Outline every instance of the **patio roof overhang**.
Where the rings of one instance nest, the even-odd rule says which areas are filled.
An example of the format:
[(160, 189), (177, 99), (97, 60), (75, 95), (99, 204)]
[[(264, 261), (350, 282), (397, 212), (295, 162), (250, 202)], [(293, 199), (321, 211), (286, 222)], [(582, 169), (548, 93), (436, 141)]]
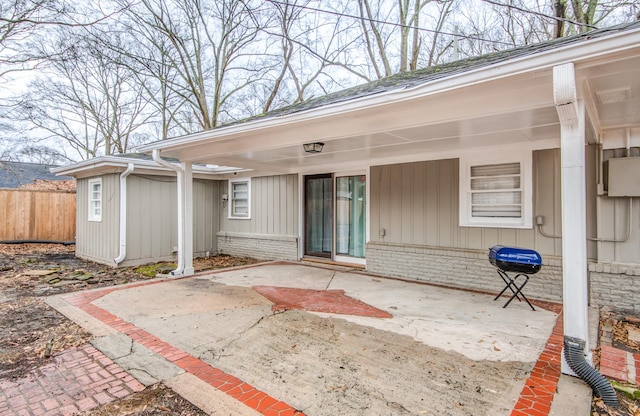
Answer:
[[(162, 166), (160, 166), (150, 158), (141, 158), (134, 155), (129, 157), (125, 156), (102, 156), (82, 161), (71, 165), (58, 167), (51, 169), (51, 172), (59, 176), (64, 175), (71, 176), (77, 179), (102, 175), (107, 174), (119, 174), (125, 171), (130, 163), (134, 164), (136, 174), (143, 174), (165, 176), (175, 176), (175, 172)], [(194, 178), (208, 179), (214, 179), (222, 173), (227, 173), (240, 171), (236, 168), (232, 168), (224, 166), (201, 166), (197, 165), (193, 167), (193, 174)]]
[[(393, 90), (276, 117), (272, 116), (141, 146), (140, 151), (149, 152), (157, 148), (164, 157), (173, 157), (185, 162), (231, 166), (252, 170), (251, 175), (288, 173), (312, 173), (361, 169), (374, 165), (458, 157), (461, 153), (480, 148), (509, 147), (537, 149), (560, 147), (560, 125), (553, 95), (553, 67), (571, 61), (575, 66), (578, 98), (584, 101), (588, 116), (587, 141), (599, 141), (606, 132), (624, 129), (635, 129), (640, 127), (640, 30), (634, 29), (513, 59), (435, 80), (415, 87)], [(304, 152), (303, 143), (322, 142), (326, 145), (321, 153), (309, 154)]]

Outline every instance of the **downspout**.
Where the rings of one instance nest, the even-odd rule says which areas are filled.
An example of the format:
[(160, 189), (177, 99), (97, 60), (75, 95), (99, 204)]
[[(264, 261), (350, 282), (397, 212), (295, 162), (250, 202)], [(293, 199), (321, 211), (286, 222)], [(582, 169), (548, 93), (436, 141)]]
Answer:
[(120, 207), (119, 242), (119, 253), (118, 257), (114, 259), (115, 265), (117, 266), (125, 259), (127, 246), (126, 244), (127, 232), (127, 182), (126, 178), (133, 172), (135, 167), (133, 163), (128, 163), (127, 169), (120, 175)]
[(177, 188), (178, 204), (177, 208), (178, 224), (178, 254), (177, 252), (178, 263), (176, 269), (171, 272), (171, 275), (182, 275), (184, 271), (184, 238), (183, 225), (181, 220), (183, 216), (184, 201), (182, 199), (183, 194), (182, 189), (183, 179), (182, 181), (183, 172), (181, 168), (173, 164), (166, 161), (161, 158), (159, 149), (153, 149), (152, 154), (153, 160), (160, 165), (176, 172), (177, 176)]

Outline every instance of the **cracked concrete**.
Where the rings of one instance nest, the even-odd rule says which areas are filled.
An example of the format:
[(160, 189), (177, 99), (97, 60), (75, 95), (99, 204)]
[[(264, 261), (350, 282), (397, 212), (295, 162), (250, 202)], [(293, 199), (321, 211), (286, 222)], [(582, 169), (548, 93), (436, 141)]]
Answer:
[[(340, 317), (354, 323), (402, 335), (407, 335), (427, 345), (458, 353), (474, 360), (518, 361), (531, 362), (536, 360), (552, 329), (556, 316), (553, 312), (542, 310), (533, 313), (527, 306), (516, 303), (503, 310), (501, 302), (494, 302), (489, 295), (459, 291), (427, 285), (411, 284), (396, 280), (379, 278), (353, 272), (295, 265), (267, 265), (256, 268), (234, 270), (210, 275), (212, 281), (229, 285), (250, 287), (262, 285), (283, 286), (292, 285), (293, 275), (298, 276), (293, 287), (320, 290), (341, 289), (349, 296), (394, 315), (393, 319), (383, 319), (346, 315)], [(327, 318), (334, 315), (318, 313), (318, 315)]]
[(125, 334), (119, 333), (113, 335), (97, 338), (91, 341), (92, 345), (101, 351), (143, 384), (147, 386), (172, 378), (185, 372), (183, 370), (168, 361), (159, 355), (154, 353), (133, 340)]
[[(409, 283), (340, 270), (288, 264), (281, 264), (231, 270), (144, 286), (119, 289), (91, 302), (96, 306), (201, 360), (310, 415), (361, 414), (396, 414), (505, 415), (510, 413), (528, 374), (541, 351), (555, 322), (556, 314), (542, 310), (532, 312), (527, 305), (512, 304), (506, 310), (490, 296)], [(221, 403), (223, 412), (211, 407), (211, 414), (254, 414), (217, 390), (211, 391), (199, 380), (122, 334), (104, 328), (104, 323), (93, 321), (77, 311), (66, 311), (101, 334), (93, 344), (146, 385), (162, 380), (181, 394), (186, 384), (193, 383), (193, 391)], [(393, 318), (383, 319), (298, 311), (272, 312), (271, 303), (250, 287), (260, 285), (316, 289), (342, 289), (349, 296), (393, 314)], [(185, 391), (185, 397), (200, 406), (198, 396)]]

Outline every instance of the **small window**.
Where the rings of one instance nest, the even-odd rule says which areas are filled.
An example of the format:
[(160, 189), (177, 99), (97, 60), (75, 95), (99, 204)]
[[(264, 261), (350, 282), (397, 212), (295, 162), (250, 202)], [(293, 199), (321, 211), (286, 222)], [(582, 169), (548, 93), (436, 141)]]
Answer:
[(89, 198), (88, 201), (88, 221), (101, 221), (102, 207), (102, 184), (101, 179), (91, 179), (88, 183)]
[(246, 219), (250, 218), (250, 179), (244, 179), (240, 180), (235, 180), (229, 181), (229, 218), (239, 218)]
[(519, 157), (509, 157), (499, 160), (477, 157), (460, 158), (460, 226), (468, 226), (510, 228), (532, 228), (531, 211), (532, 207), (531, 198), (532, 187), (531, 176), (531, 152)]

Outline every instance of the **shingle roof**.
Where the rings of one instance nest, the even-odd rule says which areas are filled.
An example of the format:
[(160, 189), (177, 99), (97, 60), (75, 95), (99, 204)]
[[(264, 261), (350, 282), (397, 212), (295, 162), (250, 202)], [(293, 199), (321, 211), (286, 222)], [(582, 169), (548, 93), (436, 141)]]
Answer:
[(50, 180), (57, 181), (74, 179), (72, 177), (66, 176), (57, 176), (49, 171), (57, 165), (49, 165), (32, 163), (0, 161), (0, 188), (16, 188), (22, 185), (33, 183), (36, 180)]
[(572, 36), (565, 37), (488, 54), (456, 61), (409, 72), (401, 73), (378, 80), (312, 99), (296, 104), (281, 108), (231, 124), (236, 124), (271, 117), (276, 117), (291, 114), (342, 102), (390, 91), (409, 88), (436, 80), (514, 59), (524, 57), (574, 44), (628, 30), (640, 28), (640, 21), (633, 22), (596, 30)]

